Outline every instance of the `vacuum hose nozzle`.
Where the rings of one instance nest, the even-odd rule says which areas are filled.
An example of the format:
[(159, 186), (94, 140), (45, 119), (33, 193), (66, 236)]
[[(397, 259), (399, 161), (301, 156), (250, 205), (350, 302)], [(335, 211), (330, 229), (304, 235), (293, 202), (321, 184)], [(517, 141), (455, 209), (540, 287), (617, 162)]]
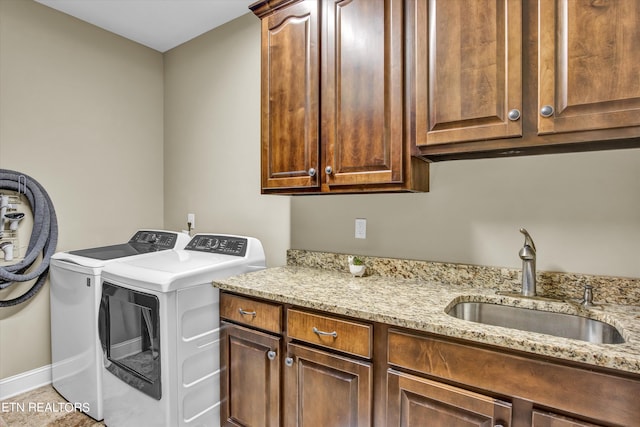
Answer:
[(4, 259), (5, 261), (9, 261), (13, 260), (13, 244), (10, 242), (6, 241), (1, 243), (0, 244), (0, 250), (2, 250), (4, 254)]

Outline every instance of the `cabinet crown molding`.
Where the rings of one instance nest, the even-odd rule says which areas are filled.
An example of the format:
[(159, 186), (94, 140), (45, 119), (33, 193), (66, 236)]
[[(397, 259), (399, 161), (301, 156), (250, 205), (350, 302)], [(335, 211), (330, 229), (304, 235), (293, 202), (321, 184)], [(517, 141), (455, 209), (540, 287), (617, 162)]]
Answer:
[(261, 18), (276, 10), (285, 6), (299, 2), (300, 0), (260, 0), (250, 5), (249, 8), (255, 15)]

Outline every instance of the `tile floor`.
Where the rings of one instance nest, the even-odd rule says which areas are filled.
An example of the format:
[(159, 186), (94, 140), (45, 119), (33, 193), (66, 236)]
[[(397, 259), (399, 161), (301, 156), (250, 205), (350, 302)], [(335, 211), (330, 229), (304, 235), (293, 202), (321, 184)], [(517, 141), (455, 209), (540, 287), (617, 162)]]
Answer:
[(0, 427), (100, 427), (104, 426), (103, 422), (98, 422), (78, 411), (72, 411), (65, 399), (60, 396), (50, 384), (0, 402)]

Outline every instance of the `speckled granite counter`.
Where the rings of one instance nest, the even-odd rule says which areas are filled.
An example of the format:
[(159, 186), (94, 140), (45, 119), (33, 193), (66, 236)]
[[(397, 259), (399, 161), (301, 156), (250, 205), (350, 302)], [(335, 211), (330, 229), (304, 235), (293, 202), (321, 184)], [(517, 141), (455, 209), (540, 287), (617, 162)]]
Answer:
[[(336, 265), (340, 268), (334, 268), (329, 263), (323, 268), (309, 268), (307, 262), (292, 261), (290, 252), (289, 264), (303, 264), (268, 269), (213, 282), (215, 287), (237, 293), (353, 317), (522, 351), (634, 373), (640, 375), (640, 305), (605, 304), (589, 309), (568, 302), (524, 299), (496, 294), (496, 284), (490, 273), (478, 275), (473, 273), (464, 284), (446, 280), (451, 268), (464, 268), (460, 266), (449, 267), (443, 276), (426, 277), (423, 273), (404, 278), (378, 272), (373, 268), (374, 260), (368, 259), (367, 264), (374, 274), (360, 278), (353, 278), (339, 261)], [(446, 314), (447, 309), (461, 301), (482, 301), (582, 315), (612, 324), (620, 330), (626, 342), (622, 344), (597, 344), (492, 326), (456, 319)], [(511, 276), (508, 271), (499, 268), (497, 274)]]

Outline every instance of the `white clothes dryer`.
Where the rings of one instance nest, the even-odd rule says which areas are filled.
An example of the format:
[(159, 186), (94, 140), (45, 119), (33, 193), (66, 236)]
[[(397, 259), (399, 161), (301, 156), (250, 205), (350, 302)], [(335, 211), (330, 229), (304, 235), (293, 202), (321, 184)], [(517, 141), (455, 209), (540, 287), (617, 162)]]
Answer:
[(155, 230), (138, 230), (127, 243), (58, 253), (53, 255), (50, 264), (50, 305), (51, 327), (52, 377), (53, 387), (68, 401), (79, 405), (88, 415), (97, 420), (103, 420), (102, 387), (102, 355), (98, 333), (98, 310), (102, 293), (100, 277), (103, 268), (110, 263), (124, 259), (133, 259), (152, 255), (164, 250), (184, 248), (191, 238), (185, 233)]
[(103, 353), (104, 421), (110, 427), (146, 426), (167, 427), (191, 426), (212, 427), (220, 426), (220, 345), (219, 290), (212, 286), (212, 281), (225, 277), (265, 269), (265, 255), (260, 241), (250, 237), (210, 234), (197, 234), (184, 249), (167, 251), (148, 258), (125, 260), (106, 266), (102, 274), (102, 298), (100, 306), (100, 337)]

